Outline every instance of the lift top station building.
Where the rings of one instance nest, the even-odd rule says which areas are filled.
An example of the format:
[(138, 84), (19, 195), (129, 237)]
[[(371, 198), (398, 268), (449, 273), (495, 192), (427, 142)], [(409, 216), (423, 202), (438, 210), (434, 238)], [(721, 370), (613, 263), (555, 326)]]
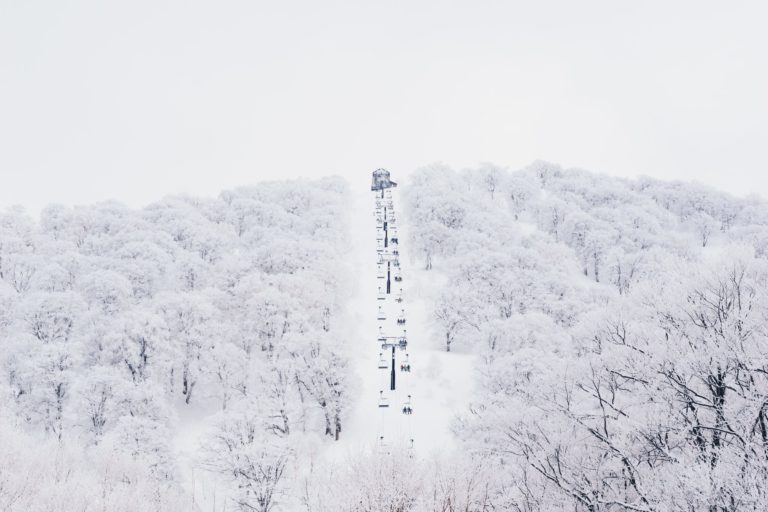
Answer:
[(371, 191), (378, 191), (383, 190), (388, 188), (392, 188), (398, 185), (390, 179), (390, 173), (386, 170), (381, 168), (376, 170), (372, 173), (372, 180)]

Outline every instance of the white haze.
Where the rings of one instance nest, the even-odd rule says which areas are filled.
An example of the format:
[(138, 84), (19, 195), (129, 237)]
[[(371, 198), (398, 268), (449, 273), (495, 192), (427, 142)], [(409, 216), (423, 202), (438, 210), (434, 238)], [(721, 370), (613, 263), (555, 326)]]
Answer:
[(34, 213), (50, 202), (77, 204), (113, 198), (138, 207), (170, 193), (183, 192), (211, 196), (219, 190), (271, 178), (336, 174), (364, 179), (373, 167), (385, 166), (401, 174), (439, 159), (459, 169), (488, 160), (517, 169), (539, 158), (616, 175), (697, 180), (737, 194), (768, 192), (767, 157), (764, 150), (768, 81), (764, 57), (768, 36), (762, 26), (768, 12), (761, 2), (536, 2), (338, 2), (212, 2), (169, 0), (120, 2), (70, 1), (0, 2), (0, 206), (22, 204)]

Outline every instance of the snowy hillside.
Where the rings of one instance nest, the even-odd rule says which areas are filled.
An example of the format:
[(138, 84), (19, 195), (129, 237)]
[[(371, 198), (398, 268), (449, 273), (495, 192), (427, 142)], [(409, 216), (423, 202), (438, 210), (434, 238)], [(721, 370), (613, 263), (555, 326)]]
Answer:
[(539, 162), (514, 173), (489, 165), (459, 173), (441, 165), (422, 169), (384, 191), (336, 179), (276, 182), (221, 193), (216, 199), (173, 197), (136, 211), (111, 203), (73, 208), (50, 206), (38, 221), (13, 208), (0, 215), (0, 511), (222, 511), (391, 512), (764, 510), (768, 499), (768, 302), (768, 204), (756, 198), (739, 199), (693, 184), (617, 179)]
[(513, 174), (491, 166), (460, 174), (439, 166), (417, 172), (407, 193), (413, 244), (418, 246), (421, 265), (444, 274), (431, 305), (437, 329), (434, 341), (449, 350), (474, 353), (477, 359), (474, 403), (455, 425), (456, 435), (464, 441), (465, 453), (491, 469), (490, 491), (482, 496), (484, 506), (507, 510), (764, 510), (768, 503), (768, 437), (765, 418), (768, 393), (768, 310), (764, 292), (768, 283), (768, 204), (758, 199), (739, 200), (696, 185), (615, 179), (540, 163)]
[[(343, 255), (349, 248), (345, 206), (350, 192), (341, 180), (273, 183), (222, 193), (218, 199), (171, 198), (136, 212), (112, 203), (78, 208), (48, 207), (38, 223), (16, 210), (0, 215), (0, 340), (2, 344), (2, 441), (0, 448), (0, 510), (137, 510), (131, 495), (142, 501), (139, 510), (232, 510), (232, 503), (265, 500), (274, 490), (299, 445), (336, 438), (349, 403), (345, 334), (338, 320), (346, 301), (351, 275)], [(54, 452), (57, 464), (36, 476), (34, 468), (46, 465)], [(19, 448), (34, 445), (36, 439), (45, 439), (45, 450)]]

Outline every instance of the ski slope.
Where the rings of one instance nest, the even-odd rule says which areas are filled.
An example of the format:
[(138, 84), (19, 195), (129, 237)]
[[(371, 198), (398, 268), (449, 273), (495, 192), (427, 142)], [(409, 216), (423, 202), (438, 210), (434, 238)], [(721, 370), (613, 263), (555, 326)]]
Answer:
[[(392, 283), (392, 294), (383, 301), (377, 300), (378, 288), (384, 280), (377, 279), (377, 224), (374, 214), (375, 200), (373, 192), (356, 191), (362, 184), (355, 183), (355, 202), (352, 206), (353, 259), (358, 279), (355, 295), (350, 302), (350, 318), (355, 333), (350, 356), (358, 384), (358, 390), (347, 425), (334, 452), (346, 456), (364, 450), (388, 451), (394, 449), (409, 449), (411, 438), (416, 455), (422, 457), (452, 449), (455, 445), (450, 426), (456, 414), (466, 410), (472, 393), (472, 374), (473, 356), (466, 354), (444, 352), (431, 329), (432, 322), (427, 305), (429, 285), (441, 276), (435, 272), (417, 269), (414, 256), (409, 250), (407, 220), (404, 216), (400, 190), (396, 187), (392, 192), (398, 235), (402, 283)], [(378, 369), (381, 350), (377, 337), (381, 325), (387, 337), (402, 333), (395, 320), (402, 308), (405, 312), (408, 346), (405, 352), (397, 351), (397, 383), (395, 392), (389, 390), (390, 371)], [(407, 352), (412, 372), (401, 372), (399, 366)], [(387, 408), (379, 408), (379, 397), (382, 390), (391, 405)], [(402, 408), (408, 399), (410, 394), (413, 414), (403, 415)], [(393, 300), (402, 286), (404, 300), (400, 305)], [(381, 304), (387, 319), (380, 322), (376, 316)], [(386, 446), (383, 450), (380, 446), (382, 435)], [(392, 354), (384, 354), (388, 363)]]

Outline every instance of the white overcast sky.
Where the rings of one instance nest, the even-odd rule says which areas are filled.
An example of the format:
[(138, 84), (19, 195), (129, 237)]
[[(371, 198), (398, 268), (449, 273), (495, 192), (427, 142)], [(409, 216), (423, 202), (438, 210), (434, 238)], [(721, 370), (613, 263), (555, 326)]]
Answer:
[(307, 0), (303, 1), (89, 0), (0, 0), (0, 206), (22, 204), (34, 213), (50, 201), (77, 205), (112, 198), (137, 207), (168, 194), (182, 192), (212, 196), (223, 188), (283, 177), (340, 174), (364, 182), (372, 169), (383, 166), (400, 176), (419, 166), (440, 161), (460, 169), (486, 160), (517, 169), (538, 158), (610, 174), (695, 180), (739, 194), (755, 192), (768, 197), (768, 2), (711, 1), (594, 1)]

